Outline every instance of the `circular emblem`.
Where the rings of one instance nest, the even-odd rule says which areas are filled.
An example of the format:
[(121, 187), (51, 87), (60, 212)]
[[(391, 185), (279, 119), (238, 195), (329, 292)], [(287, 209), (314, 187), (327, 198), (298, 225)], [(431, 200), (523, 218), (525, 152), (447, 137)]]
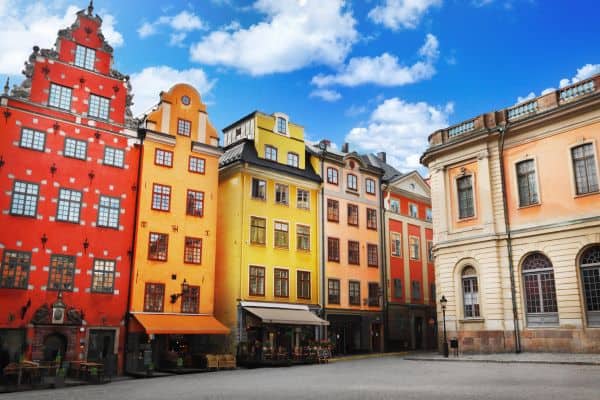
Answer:
[(184, 105), (189, 105), (191, 101), (189, 96), (185, 95), (183, 96), (182, 96), (181, 100)]

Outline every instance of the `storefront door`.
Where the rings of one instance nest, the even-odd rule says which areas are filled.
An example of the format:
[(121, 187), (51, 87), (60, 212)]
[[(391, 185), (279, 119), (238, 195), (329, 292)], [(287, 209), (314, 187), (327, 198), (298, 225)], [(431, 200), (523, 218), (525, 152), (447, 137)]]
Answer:
[(115, 336), (115, 330), (97, 329), (91, 329), (89, 333), (88, 355), (87, 360), (104, 364), (106, 373), (116, 371), (116, 358), (114, 354)]

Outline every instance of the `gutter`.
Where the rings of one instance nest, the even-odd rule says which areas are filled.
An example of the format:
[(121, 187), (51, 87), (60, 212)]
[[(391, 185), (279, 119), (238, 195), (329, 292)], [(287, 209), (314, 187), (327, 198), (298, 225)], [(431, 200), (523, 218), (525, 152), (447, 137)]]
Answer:
[(507, 247), (511, 289), (511, 294), (513, 317), (514, 329), (515, 353), (521, 353), (521, 342), (516, 297), (515, 278), (513, 258), (512, 238), (511, 233), (509, 216), (507, 202), (505, 168), (503, 156), (506, 132), (508, 128), (508, 124), (499, 127), (500, 134), (499, 153), (500, 170), (503, 207), (505, 224), (505, 229), (507, 236)]
[[(325, 291), (326, 287), (325, 282), (326, 278), (325, 273), (325, 219), (325, 201), (324, 192), (325, 184), (324, 186), (325, 178), (324, 167), (325, 149), (321, 153), (320, 162), (321, 160), (320, 170), (322, 182), (321, 183), (321, 252), (321, 299), (320, 303), (322, 303), (322, 316), (324, 320), (328, 320), (327, 319), (325, 304)], [(322, 339), (326, 339), (325, 330), (328, 328), (324, 328), (323, 335)]]
[(381, 219), (380, 230), (381, 256), (381, 268), (382, 289), (383, 321), (384, 334), (383, 337), (383, 352), (387, 352), (387, 344), (389, 335), (388, 314), (388, 292), (387, 269), (387, 240), (386, 235), (387, 227), (385, 219), (385, 215), (386, 211), (384, 205), (384, 201), (382, 179), (379, 179), (380, 185), (379, 191), (380, 197), (380, 221)]

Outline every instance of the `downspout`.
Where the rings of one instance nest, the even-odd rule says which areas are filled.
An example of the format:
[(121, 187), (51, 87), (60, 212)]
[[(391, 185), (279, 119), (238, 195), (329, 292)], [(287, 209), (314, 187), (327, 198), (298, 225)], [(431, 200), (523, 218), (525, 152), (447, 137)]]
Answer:
[(134, 227), (132, 236), (130, 258), (130, 279), (127, 300), (127, 310), (125, 314), (125, 335), (124, 352), (125, 356), (124, 365), (124, 373), (127, 373), (128, 369), (127, 361), (129, 336), (129, 323), (131, 318), (131, 314), (130, 312), (132, 305), (131, 301), (135, 277), (133, 273), (134, 271), (133, 265), (134, 263), (136, 252), (136, 241), (138, 222), (138, 216), (141, 188), (140, 189), (143, 156), (143, 144), (146, 134), (146, 130), (142, 128), (138, 128), (139, 147), (137, 176), (135, 184), (136, 188), (136, 198), (134, 212)]
[(507, 247), (510, 277), (512, 306), (514, 329), (515, 351), (517, 354), (521, 352), (521, 345), (516, 295), (515, 280), (511, 231), (507, 204), (508, 204), (506, 191), (505, 168), (503, 155), (504, 151), (505, 135), (509, 125), (499, 126), (500, 135), (499, 154), (500, 165), (501, 183), (506, 236), (507, 234)]
[[(325, 269), (325, 220), (324, 216), (325, 212), (324, 181), (324, 165), (325, 151), (327, 150), (322, 150), (320, 159), (321, 163), (320, 167), (321, 183), (321, 243), (321, 266), (320, 270), (321, 274), (321, 292), (322, 314), (323, 319), (327, 319), (326, 311), (325, 306)], [(321, 332), (323, 340), (327, 339), (325, 334), (327, 330), (327, 327), (324, 327), (322, 332)]]
[(387, 346), (389, 334), (388, 315), (388, 292), (387, 269), (387, 243), (388, 243), (386, 235), (387, 227), (385, 219), (385, 203), (383, 193), (382, 179), (380, 177), (380, 188), (379, 192), (380, 198), (380, 217), (381, 221), (380, 228), (380, 237), (382, 262), (381, 263), (382, 268), (381, 272), (382, 282), (382, 289), (383, 321), (384, 334), (383, 341), (383, 352), (387, 351)]

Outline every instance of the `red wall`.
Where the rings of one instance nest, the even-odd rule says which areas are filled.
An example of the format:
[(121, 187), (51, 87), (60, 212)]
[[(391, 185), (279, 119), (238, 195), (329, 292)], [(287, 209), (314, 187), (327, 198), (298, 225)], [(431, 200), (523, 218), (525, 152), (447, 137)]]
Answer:
[[(411, 281), (405, 284), (410, 285), (411, 291), (412, 294), (412, 281), (419, 281), (421, 285), (421, 298), (417, 300), (411, 298), (409, 302), (419, 304), (423, 303), (423, 297), (424, 289), (422, 284), (423, 278), (423, 271), (422, 269), (424, 261), (420, 258), (417, 260), (409, 259), (410, 277)], [(416, 236), (420, 238), (420, 230), (419, 226), (408, 224), (408, 233), (409, 237), (405, 239), (408, 241), (411, 236)], [(420, 246), (424, 246), (424, 243), (420, 243)]]
[[(391, 253), (391, 244), (388, 244), (390, 255), (390, 292), (392, 299), (392, 301), (397, 302), (401, 301), (405, 297), (394, 297), (394, 292), (393, 279), (401, 279), (402, 285), (403, 287), (402, 294), (404, 294), (404, 288), (406, 284), (404, 277), (404, 251), (402, 251), (400, 257), (392, 256)], [(396, 232), (402, 234), (402, 222), (391, 219), (389, 221), (389, 232)], [(391, 234), (387, 236), (391, 239)], [(402, 240), (406, 240), (404, 237)]]

